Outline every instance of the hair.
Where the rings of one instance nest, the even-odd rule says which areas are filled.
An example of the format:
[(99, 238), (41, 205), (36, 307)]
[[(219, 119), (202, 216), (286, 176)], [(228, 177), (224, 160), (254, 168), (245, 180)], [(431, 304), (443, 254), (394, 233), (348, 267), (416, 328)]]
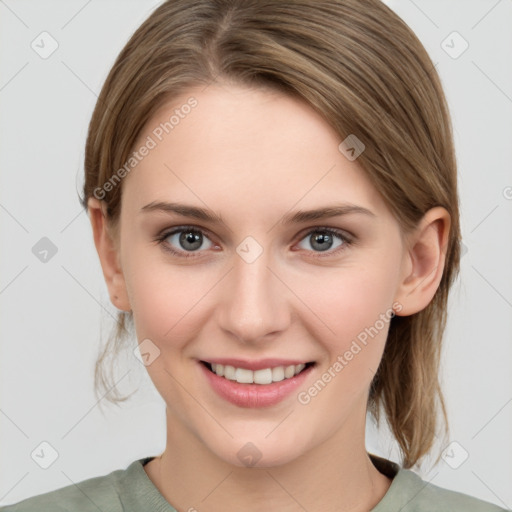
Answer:
[[(171, 0), (162, 3), (136, 30), (115, 61), (101, 91), (90, 122), (85, 151), (85, 180), (82, 206), (104, 186), (127, 161), (135, 143), (148, 121), (162, 104), (194, 87), (216, 82), (274, 89), (309, 103), (337, 132), (341, 141), (353, 133), (366, 147), (357, 160), (385, 201), (404, 234), (415, 228), (426, 212), (437, 205), (445, 208), (452, 217), (442, 277), (435, 295), (427, 307), (413, 315), (392, 317), (382, 360), (369, 389), (368, 410), (379, 423), (382, 409), (399, 447), (404, 468), (411, 468), (432, 449), (441, 411), (445, 434), (450, 430), (438, 375), (449, 291), (459, 271), (461, 242), (456, 162), (449, 111), (437, 71), (423, 45), (405, 22), (379, 0)], [(117, 328), (95, 365), (95, 387), (112, 388), (102, 366), (109, 348), (115, 355), (127, 330), (125, 321), (134, 321), (131, 313), (120, 312)], [(114, 229), (119, 218), (122, 185), (101, 189), (108, 222)]]

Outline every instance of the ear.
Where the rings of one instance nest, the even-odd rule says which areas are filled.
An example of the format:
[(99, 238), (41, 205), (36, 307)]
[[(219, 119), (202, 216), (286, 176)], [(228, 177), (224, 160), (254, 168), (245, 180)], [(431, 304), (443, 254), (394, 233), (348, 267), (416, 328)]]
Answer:
[(426, 213), (415, 230), (406, 237), (406, 245), (402, 265), (403, 272), (395, 299), (403, 307), (395, 313), (400, 316), (407, 316), (419, 312), (428, 306), (437, 290), (443, 274), (446, 252), (449, 236), (451, 221), (448, 211), (441, 207), (434, 207)]
[(104, 277), (109, 293), (112, 304), (118, 309), (129, 312), (131, 310), (124, 277), (120, 263), (118, 243), (114, 238), (107, 222), (106, 213), (106, 207), (105, 203), (93, 197), (88, 200), (88, 211), (93, 231), (94, 241), (99, 257)]

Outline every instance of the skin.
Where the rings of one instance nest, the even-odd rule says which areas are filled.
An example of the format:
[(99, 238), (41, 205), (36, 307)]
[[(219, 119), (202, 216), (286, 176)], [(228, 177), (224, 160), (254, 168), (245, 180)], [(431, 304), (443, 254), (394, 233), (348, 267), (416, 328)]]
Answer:
[[(307, 390), (348, 349), (358, 334), (398, 303), (397, 315), (410, 315), (427, 307), (441, 281), (450, 223), (449, 213), (439, 206), (427, 212), (415, 231), (405, 236), (380, 195), (356, 161), (349, 161), (338, 149), (341, 139), (309, 105), (274, 91), (217, 83), (204, 89), (196, 88), (162, 106), (142, 131), (136, 147), (192, 95), (199, 103), (123, 180), (120, 223), (116, 232), (108, 229), (100, 200), (90, 199), (89, 210), (96, 246), (111, 299), (118, 309), (133, 312), (138, 340), (150, 339), (161, 353), (146, 369), (166, 404), (167, 444), (164, 453), (145, 466), (146, 473), (167, 500), (179, 511), (200, 510), (364, 511), (377, 505), (392, 482), (374, 467), (365, 449), (365, 420), (369, 386), (381, 360), (389, 328), (389, 323), (306, 405), (299, 403), (295, 392), (275, 406), (257, 409), (238, 407), (216, 396), (199, 370), (198, 360), (216, 357), (236, 357), (251, 359), (292, 357), (317, 363), (301, 390)], [(356, 214), (287, 225), (280, 222), (285, 214), (343, 203), (355, 204), (371, 210), (375, 216)], [(223, 217), (224, 225), (164, 212), (141, 212), (141, 208), (154, 201), (180, 202), (211, 210)], [(190, 224), (205, 231), (202, 247), (194, 252), (179, 243), (178, 235), (166, 238), (166, 244), (190, 258), (172, 255), (153, 239), (164, 229)], [(335, 252), (345, 242), (335, 237), (328, 251), (318, 251), (312, 231), (327, 226), (351, 235), (354, 242)], [(255, 239), (264, 252), (249, 264), (235, 250), (248, 235)], [(254, 467), (245, 467), (236, 454), (248, 441), (254, 444), (262, 456)]]

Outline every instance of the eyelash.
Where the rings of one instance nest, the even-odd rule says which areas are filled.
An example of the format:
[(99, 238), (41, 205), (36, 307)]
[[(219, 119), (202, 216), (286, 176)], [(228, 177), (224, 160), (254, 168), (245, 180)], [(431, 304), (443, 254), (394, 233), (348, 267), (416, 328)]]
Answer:
[[(169, 231), (165, 231), (157, 235), (154, 239), (155, 242), (162, 246), (163, 249), (178, 257), (189, 258), (198, 257), (196, 254), (203, 251), (177, 251), (166, 243), (166, 239), (172, 235), (178, 233), (190, 231), (195, 233), (199, 233), (211, 241), (207, 234), (204, 230), (194, 226), (189, 226), (185, 225), (174, 228)], [(303, 240), (314, 233), (328, 233), (340, 239), (344, 243), (334, 250), (328, 250), (323, 252), (307, 251), (313, 253), (315, 258), (321, 258), (336, 255), (348, 248), (350, 246), (354, 244), (354, 240), (339, 230), (328, 227), (315, 227), (306, 232), (300, 239), (299, 241)]]

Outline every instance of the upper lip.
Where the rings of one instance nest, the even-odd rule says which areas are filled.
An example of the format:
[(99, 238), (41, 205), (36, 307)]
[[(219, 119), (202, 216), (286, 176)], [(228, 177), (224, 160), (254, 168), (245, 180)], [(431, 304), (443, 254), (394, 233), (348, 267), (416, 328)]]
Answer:
[(242, 368), (252, 370), (254, 371), (269, 368), (284, 366), (284, 367), (293, 365), (306, 364), (313, 361), (306, 360), (288, 359), (269, 358), (257, 360), (249, 360), (234, 358), (213, 358), (209, 359), (202, 359), (201, 361), (208, 363), (216, 364), (229, 365), (238, 368)]

